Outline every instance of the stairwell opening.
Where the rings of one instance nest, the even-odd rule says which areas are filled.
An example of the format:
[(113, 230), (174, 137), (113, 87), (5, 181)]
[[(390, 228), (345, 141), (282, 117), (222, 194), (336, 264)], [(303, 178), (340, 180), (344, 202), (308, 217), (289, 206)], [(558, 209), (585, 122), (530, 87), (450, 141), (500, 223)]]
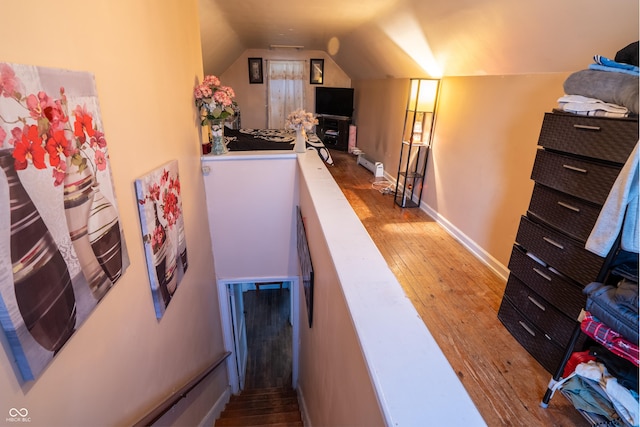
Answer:
[(257, 281), (232, 281), (220, 282), (218, 286), (220, 299), (222, 321), (226, 348), (233, 353), (227, 363), (232, 393), (237, 394), (244, 390), (278, 387), (290, 387), (295, 388), (297, 380), (298, 336), (298, 326), (296, 320), (298, 316), (297, 277), (281, 280)]

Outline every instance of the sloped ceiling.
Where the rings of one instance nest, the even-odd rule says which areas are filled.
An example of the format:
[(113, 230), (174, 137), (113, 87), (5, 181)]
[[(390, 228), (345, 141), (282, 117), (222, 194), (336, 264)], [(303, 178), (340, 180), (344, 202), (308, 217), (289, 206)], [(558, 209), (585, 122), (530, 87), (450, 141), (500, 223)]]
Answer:
[(220, 74), (246, 49), (269, 49), (271, 45), (303, 46), (305, 50), (325, 50), (352, 79), (524, 74), (573, 71), (586, 68), (595, 53), (613, 58), (618, 50), (639, 38), (639, 2), (635, 0), (540, 0), (533, 2), (505, 0), (326, 0), (319, 2), (304, 0), (199, 0), (204, 69), (205, 73)]

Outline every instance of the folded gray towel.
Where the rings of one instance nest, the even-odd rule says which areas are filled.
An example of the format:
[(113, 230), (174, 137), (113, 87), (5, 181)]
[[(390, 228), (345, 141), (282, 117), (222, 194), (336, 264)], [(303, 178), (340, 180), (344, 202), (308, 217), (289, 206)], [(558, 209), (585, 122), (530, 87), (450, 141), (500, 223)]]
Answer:
[(601, 100), (608, 103), (611, 103), (628, 108), (632, 112), (638, 115), (639, 109), (639, 77), (622, 73), (618, 73), (586, 69), (572, 73), (565, 81), (563, 86), (564, 90), (567, 95), (580, 95)]

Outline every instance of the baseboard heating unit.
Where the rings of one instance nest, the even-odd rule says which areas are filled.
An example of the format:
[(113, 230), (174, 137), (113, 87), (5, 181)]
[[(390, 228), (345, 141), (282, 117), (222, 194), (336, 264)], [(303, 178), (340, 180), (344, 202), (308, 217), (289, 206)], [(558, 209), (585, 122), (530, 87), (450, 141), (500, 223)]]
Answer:
[(357, 164), (361, 165), (373, 173), (376, 178), (384, 176), (384, 171), (382, 162), (375, 162), (366, 157), (367, 156), (363, 153), (357, 155)]

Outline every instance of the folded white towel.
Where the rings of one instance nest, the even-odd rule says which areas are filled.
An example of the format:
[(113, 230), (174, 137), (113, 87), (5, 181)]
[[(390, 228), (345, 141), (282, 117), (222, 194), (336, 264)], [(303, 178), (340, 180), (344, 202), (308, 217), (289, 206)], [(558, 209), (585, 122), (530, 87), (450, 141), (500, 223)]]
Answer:
[(611, 112), (598, 109), (591, 110), (582, 108), (576, 108), (574, 104), (559, 104), (559, 109), (566, 112), (578, 115), (585, 116), (596, 117), (619, 118), (624, 118), (629, 116), (629, 113), (625, 113)]
[(566, 107), (570, 105), (570, 109), (577, 111), (589, 111), (600, 110), (615, 113), (627, 113), (630, 111), (625, 107), (610, 103), (607, 103), (601, 100), (578, 95), (564, 95), (558, 99), (558, 102)]

